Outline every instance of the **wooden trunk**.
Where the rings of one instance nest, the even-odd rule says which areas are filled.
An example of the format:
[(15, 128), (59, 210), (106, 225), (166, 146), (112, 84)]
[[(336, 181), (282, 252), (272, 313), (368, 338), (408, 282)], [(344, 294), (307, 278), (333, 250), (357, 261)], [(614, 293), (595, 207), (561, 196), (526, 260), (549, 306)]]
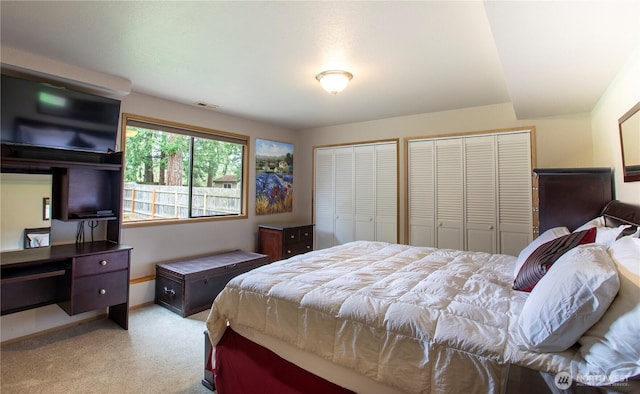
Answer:
[(237, 250), (224, 253), (199, 257), (165, 264), (156, 264), (156, 279), (155, 302), (184, 317), (210, 308), (216, 296), (233, 277), (268, 263), (268, 259), (265, 255)]

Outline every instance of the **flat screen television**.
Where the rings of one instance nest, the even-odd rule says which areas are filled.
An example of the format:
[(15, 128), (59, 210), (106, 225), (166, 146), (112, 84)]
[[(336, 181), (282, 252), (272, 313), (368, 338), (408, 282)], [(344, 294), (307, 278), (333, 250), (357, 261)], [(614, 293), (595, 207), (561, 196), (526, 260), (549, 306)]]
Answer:
[(103, 153), (115, 150), (120, 110), (120, 100), (90, 94), (45, 83), (2, 74), (0, 89), (1, 93), (1, 143), (6, 144), (41, 147), (69, 150)]

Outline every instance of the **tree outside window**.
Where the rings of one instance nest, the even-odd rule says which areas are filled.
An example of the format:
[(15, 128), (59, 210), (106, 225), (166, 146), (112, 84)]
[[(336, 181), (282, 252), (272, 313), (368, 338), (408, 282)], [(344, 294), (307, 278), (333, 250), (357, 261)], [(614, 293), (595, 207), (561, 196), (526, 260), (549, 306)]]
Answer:
[[(246, 217), (246, 149), (249, 137), (125, 114), (124, 119), (123, 147), (125, 159), (123, 223), (142, 222), (161, 222), (201, 218), (234, 217)], [(228, 188), (214, 181), (222, 177), (229, 177), (238, 180), (236, 188)]]

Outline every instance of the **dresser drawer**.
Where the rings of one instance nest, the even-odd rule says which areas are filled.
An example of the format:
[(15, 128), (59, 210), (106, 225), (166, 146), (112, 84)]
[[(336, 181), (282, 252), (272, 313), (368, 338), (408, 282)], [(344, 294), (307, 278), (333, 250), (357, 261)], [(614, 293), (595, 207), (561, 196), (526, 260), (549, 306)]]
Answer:
[(292, 228), (288, 228), (284, 230), (284, 237), (283, 241), (285, 245), (305, 241), (312, 240), (313, 234), (313, 226), (304, 226), (302, 227)]
[[(307, 244), (312, 244), (313, 242), (313, 226), (305, 226), (300, 228), (299, 229), (299, 237), (300, 241), (304, 242)], [(309, 250), (304, 250), (307, 251)]]
[(129, 279), (128, 270), (121, 270), (119, 271), (75, 279), (73, 282), (71, 298), (72, 302), (71, 310), (71, 314), (75, 314), (119, 304), (126, 303), (128, 298), (128, 291)]
[(313, 247), (312, 240), (309, 243), (301, 242), (286, 245), (284, 252), (284, 258), (292, 257), (293, 256), (311, 251)]
[(91, 275), (106, 273), (126, 269), (129, 267), (129, 251), (118, 251), (116, 252), (104, 253), (79, 257), (75, 259), (73, 272), (75, 278)]
[(284, 232), (284, 238), (283, 242), (286, 244), (293, 242), (298, 242), (300, 238), (298, 228), (293, 228), (289, 229), (285, 229)]

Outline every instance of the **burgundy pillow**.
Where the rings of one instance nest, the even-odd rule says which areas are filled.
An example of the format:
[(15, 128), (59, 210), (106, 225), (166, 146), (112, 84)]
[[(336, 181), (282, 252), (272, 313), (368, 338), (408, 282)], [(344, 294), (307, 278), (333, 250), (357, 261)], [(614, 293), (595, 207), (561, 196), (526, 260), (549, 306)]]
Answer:
[(538, 282), (546, 273), (557, 259), (561, 257), (564, 253), (581, 244), (586, 244), (595, 242), (596, 232), (596, 228), (594, 227), (587, 230), (571, 233), (560, 237), (540, 245), (527, 259), (522, 266), (515, 278), (513, 288), (517, 290), (529, 292), (533, 289)]

